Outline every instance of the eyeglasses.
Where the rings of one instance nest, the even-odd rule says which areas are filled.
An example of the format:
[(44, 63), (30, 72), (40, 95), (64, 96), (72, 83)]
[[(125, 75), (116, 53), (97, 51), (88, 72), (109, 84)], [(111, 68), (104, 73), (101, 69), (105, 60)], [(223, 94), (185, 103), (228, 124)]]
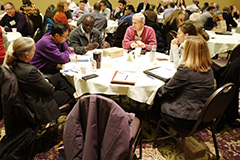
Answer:
[(6, 9), (5, 10), (5, 11), (9, 11), (13, 9), (13, 6), (12, 8)]
[(66, 40), (69, 36), (70, 35), (65, 36), (63, 35), (60, 37), (64, 37)]

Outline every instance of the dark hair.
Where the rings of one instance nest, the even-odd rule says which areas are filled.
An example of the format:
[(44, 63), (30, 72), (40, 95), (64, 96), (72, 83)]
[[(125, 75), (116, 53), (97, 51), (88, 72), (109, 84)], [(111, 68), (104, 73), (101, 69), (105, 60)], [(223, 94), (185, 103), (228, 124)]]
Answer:
[(79, 3), (80, 4), (81, 3), (85, 3), (85, 4), (87, 3), (83, 0), (80, 0)]
[(4, 6), (8, 4), (12, 6), (14, 8), (15, 8), (14, 4), (11, 2), (6, 2), (4, 5)]
[(105, 0), (101, 0), (100, 3), (104, 3), (102, 4), (107, 5), (107, 1)]
[(208, 4), (210, 3), (206, 2), (203, 4), (207, 7), (210, 5)]
[(23, 4), (27, 4), (28, 6), (32, 5), (32, 2), (29, 0), (23, 0), (23, 2), (22, 0)]
[(134, 14), (135, 10), (133, 5), (128, 5), (125, 7), (129, 9), (127, 10), (131, 10)]
[(195, 27), (192, 23), (188, 22), (183, 22), (185, 23), (182, 23), (179, 27), (184, 34), (188, 34), (187, 33), (190, 35), (197, 35), (197, 32)]
[(98, 2), (96, 2), (93, 7), (94, 9), (95, 10), (100, 11), (101, 7), (100, 3)]
[(173, 8), (175, 7), (175, 3), (174, 2), (170, 2), (168, 5), (172, 6), (170, 7)]
[(210, 5), (207, 9), (207, 11), (209, 11), (213, 9), (215, 9), (215, 7), (211, 6)]
[(121, 4), (126, 5), (126, 1), (124, 0), (119, 0), (118, 3), (123, 3)]
[(62, 23), (54, 23), (51, 28), (50, 35), (54, 36), (55, 34), (59, 34), (61, 37), (63, 34), (63, 32), (67, 31), (69, 29), (67, 25)]

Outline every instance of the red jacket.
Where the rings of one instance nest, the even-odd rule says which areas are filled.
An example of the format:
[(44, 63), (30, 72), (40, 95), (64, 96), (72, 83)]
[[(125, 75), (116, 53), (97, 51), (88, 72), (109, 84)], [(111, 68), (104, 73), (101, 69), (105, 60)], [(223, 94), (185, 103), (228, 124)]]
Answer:
[(3, 43), (2, 30), (0, 26), (0, 65), (3, 63), (5, 55), (5, 49)]
[[(140, 37), (141, 37), (141, 42), (145, 43), (146, 47), (145, 46), (146, 50), (151, 50), (151, 46), (154, 45), (158, 46), (157, 45), (156, 37), (154, 29), (148, 26), (144, 26), (143, 32), (142, 33)], [(131, 44), (134, 42), (136, 42), (135, 37), (136, 35), (137, 37), (137, 33), (133, 28), (133, 26), (131, 26), (127, 28), (122, 45), (124, 49), (129, 49)]]

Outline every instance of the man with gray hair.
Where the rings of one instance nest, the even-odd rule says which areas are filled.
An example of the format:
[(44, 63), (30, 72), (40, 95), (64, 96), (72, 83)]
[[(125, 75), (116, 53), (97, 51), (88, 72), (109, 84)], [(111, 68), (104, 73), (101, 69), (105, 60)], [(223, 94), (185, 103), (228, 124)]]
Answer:
[(133, 15), (132, 20), (132, 26), (128, 27), (126, 31), (122, 45), (124, 49), (133, 49), (137, 47), (148, 50), (148, 51), (151, 50), (152, 45), (158, 46), (157, 45), (156, 37), (155, 35), (155, 31), (151, 27), (143, 25), (145, 24), (145, 16), (141, 13), (137, 13)]

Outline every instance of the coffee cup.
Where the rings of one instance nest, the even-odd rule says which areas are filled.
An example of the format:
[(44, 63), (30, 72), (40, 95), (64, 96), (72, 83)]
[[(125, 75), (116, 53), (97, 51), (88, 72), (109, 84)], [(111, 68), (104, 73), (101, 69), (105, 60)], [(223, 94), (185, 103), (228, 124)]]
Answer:
[(17, 32), (17, 28), (12, 28), (12, 32)]
[(99, 69), (101, 65), (101, 61), (102, 53), (101, 51), (97, 51), (97, 50), (93, 52), (93, 59), (96, 61), (97, 65), (98, 70)]

